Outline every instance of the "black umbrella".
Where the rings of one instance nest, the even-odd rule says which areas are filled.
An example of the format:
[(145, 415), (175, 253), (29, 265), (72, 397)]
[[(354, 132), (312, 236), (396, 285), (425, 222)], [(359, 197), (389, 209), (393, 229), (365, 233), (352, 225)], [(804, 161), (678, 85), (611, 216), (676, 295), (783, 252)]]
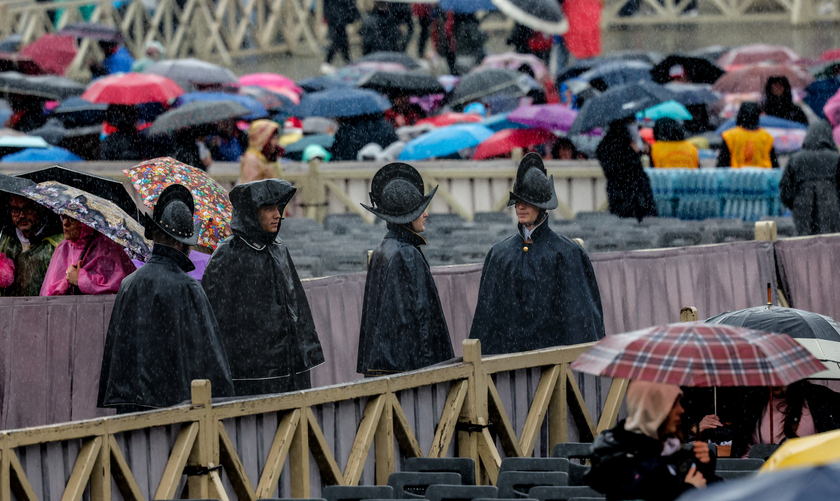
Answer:
[(420, 96), (432, 94), (441, 94), (445, 92), (443, 87), (434, 76), (423, 73), (381, 72), (377, 71), (366, 76), (359, 80), (356, 85), (363, 88), (368, 88), (390, 96), (397, 95), (407, 95)]
[(243, 117), (248, 115), (252, 112), (241, 104), (231, 101), (194, 101), (175, 109), (166, 112), (158, 117), (149, 129), (149, 135), (159, 135), (173, 132), (177, 130), (201, 125), (217, 123), (227, 119)]
[[(599, 65), (579, 75), (578, 78), (582, 79), (590, 83), (594, 87), (602, 91), (608, 88), (640, 81), (643, 80), (651, 80), (650, 74), (652, 66), (647, 62), (635, 60), (618, 60)], [(602, 83), (600, 84), (596, 83), (599, 79)]]
[(30, 135), (42, 137), (48, 144), (55, 146), (59, 146), (66, 135), (67, 130), (61, 121), (55, 118), (51, 118), (42, 126), (29, 132)]
[(69, 23), (56, 33), (62, 35), (72, 36), (78, 38), (89, 38), (97, 40), (106, 41), (117, 43), (121, 43), (124, 39), (122, 34), (118, 28), (97, 23)]
[(515, 71), (504, 69), (485, 69), (469, 74), (461, 79), (448, 97), (447, 102), (456, 107), (495, 94), (508, 94), (519, 97), (540, 86), (531, 77)]
[(382, 113), (391, 107), (391, 103), (380, 94), (370, 90), (346, 87), (305, 94), (295, 112), (296, 117), (304, 118), (313, 116), (328, 117), (350, 117)]
[(421, 68), (420, 64), (413, 58), (403, 52), (378, 51), (366, 55), (357, 61), (357, 63), (372, 62), (376, 62), (397, 63), (409, 70), (413, 70)]
[(143, 70), (144, 73), (156, 74), (167, 77), (179, 84), (185, 91), (190, 92), (202, 87), (226, 84), (235, 84), (239, 81), (236, 76), (230, 69), (194, 58), (161, 61), (154, 63)]
[(26, 196), (21, 189), (37, 184), (33, 181), (19, 177), (6, 175), (0, 173), (0, 193), (13, 195)]
[(101, 125), (95, 125), (93, 126), (81, 127), (66, 129), (65, 134), (59, 146), (66, 149), (88, 161), (95, 161), (100, 159), (100, 143)]
[(563, 15), (559, 2), (555, 0), (492, 0), (493, 4), (497, 6), (501, 11), (519, 23), (541, 33), (562, 35), (568, 31), (569, 24)]
[(840, 379), (840, 324), (830, 317), (807, 311), (791, 308), (761, 306), (723, 313), (707, 319), (705, 323), (730, 325), (771, 332), (788, 334), (823, 362), (829, 370), (810, 376), (816, 379)]
[(352, 85), (338, 78), (332, 78), (329, 76), (322, 76), (320, 77), (313, 77), (304, 79), (296, 82), (297, 85), (307, 92), (314, 92), (341, 87), (347, 87)]
[(0, 93), (14, 94), (37, 97), (49, 100), (61, 100), (80, 95), (85, 91), (85, 87), (76, 81), (63, 77), (51, 75), (47, 76), (36, 76), (26, 75), (16, 72), (1, 72), (0, 77)]
[(675, 99), (676, 95), (662, 86), (649, 82), (644, 81), (610, 88), (601, 95), (592, 98), (584, 104), (568, 134), (579, 134), (595, 128), (608, 125), (612, 122), (630, 117), (637, 113), (662, 102)]
[(695, 57), (679, 55), (670, 55), (651, 69), (651, 74), (653, 78), (654, 82), (662, 84), (668, 83), (671, 79), (669, 73), (671, 68), (678, 65), (683, 67), (686, 73), (687, 78), (693, 83), (704, 84), (712, 84), (720, 78), (725, 72), (725, 71), (707, 59), (700, 57)]
[(88, 126), (101, 125), (105, 118), (108, 105), (99, 103), (92, 103), (79, 97), (73, 97), (66, 100), (62, 101), (60, 105), (52, 111), (52, 116), (58, 119), (68, 128), (84, 127)]
[(720, 99), (720, 95), (712, 91), (710, 85), (706, 84), (667, 83), (665, 88), (676, 93), (675, 101), (686, 106), (709, 104), (716, 102)]

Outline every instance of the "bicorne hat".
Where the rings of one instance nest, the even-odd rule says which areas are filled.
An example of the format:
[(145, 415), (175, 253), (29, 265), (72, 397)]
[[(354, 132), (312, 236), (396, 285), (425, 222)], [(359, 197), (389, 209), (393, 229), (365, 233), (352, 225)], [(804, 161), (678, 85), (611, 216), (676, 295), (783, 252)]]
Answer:
[(510, 195), (508, 206), (514, 205), (518, 199), (544, 210), (552, 210), (558, 208), (558, 202), (553, 179), (553, 175), (548, 178), (546, 169), (540, 156), (535, 153), (528, 153), (520, 162), (512, 191)]
[(406, 224), (412, 222), (423, 214), (437, 190), (437, 186), (427, 195), (423, 196), (424, 188), (424, 183), (420, 174), (415, 168), (408, 164), (400, 162), (395, 162), (386, 165), (377, 171), (372, 180), (370, 196), (372, 206), (360, 204), (366, 209), (385, 221), (397, 224)]
[(159, 196), (156, 203), (151, 217), (145, 215), (145, 236), (148, 240), (153, 238), (153, 229), (155, 225), (165, 233), (176, 240), (186, 245), (193, 246), (197, 244), (200, 227), (194, 223), (194, 202), (192, 194), (185, 186), (178, 184), (173, 184), (164, 189)]

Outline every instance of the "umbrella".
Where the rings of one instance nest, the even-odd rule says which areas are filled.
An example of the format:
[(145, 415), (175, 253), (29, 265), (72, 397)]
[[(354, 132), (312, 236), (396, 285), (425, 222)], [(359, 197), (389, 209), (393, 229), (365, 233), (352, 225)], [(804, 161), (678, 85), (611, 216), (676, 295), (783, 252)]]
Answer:
[(531, 54), (522, 54), (514, 52), (507, 52), (505, 53), (486, 56), (475, 71), (480, 71), (480, 69), (494, 68), (501, 69), (518, 70), (523, 64), (530, 68), (536, 79), (541, 81), (549, 75), (548, 69), (542, 60)]
[(314, 92), (341, 87), (347, 87), (353, 85), (342, 80), (328, 76), (323, 76), (319, 77), (314, 77), (301, 80), (297, 82), (297, 85), (307, 92)]
[(2, 129), (0, 132), (0, 148), (48, 148), (51, 146), (42, 137), (36, 136), (31, 136), (23, 134), (7, 134), (12, 129)]
[(564, 17), (559, 3), (555, 0), (492, 0), (498, 9), (517, 22), (534, 30), (545, 34), (560, 35), (565, 34), (569, 28), (568, 20)]
[(409, 141), (399, 156), (399, 160), (423, 160), (436, 157), (442, 157), (450, 155), (467, 148), (475, 147), (492, 136), (494, 132), (480, 124), (459, 124), (436, 129)]
[(124, 38), (118, 28), (96, 23), (68, 23), (62, 29), (58, 31), (58, 34), (78, 38), (89, 38), (97, 40), (119, 43), (123, 42)]
[(69, 36), (64, 36), (53, 34), (47, 34), (25, 47), (21, 52), (32, 59), (39, 66), (48, 72), (59, 75), (63, 75), (66, 70), (75, 58), (78, 51), (74, 38)]
[(834, 501), (840, 488), (840, 465), (835, 464), (812, 468), (800, 468), (783, 471), (772, 474), (761, 474), (738, 480), (715, 483), (704, 489), (691, 489), (678, 499), (682, 501), (752, 501), (757, 500), (780, 501)]
[(27, 197), (49, 208), (57, 214), (71, 217), (101, 233), (125, 248), (130, 257), (144, 261), (151, 255), (151, 243), (145, 239), (143, 226), (111, 201), (79, 189), (54, 181), (48, 181), (24, 188)]
[(249, 109), (233, 101), (195, 101), (168, 111), (158, 117), (148, 131), (149, 135), (158, 135), (170, 133), (178, 130), (200, 125), (217, 123), (228, 119), (244, 117), (250, 113)]
[(190, 190), (194, 198), (195, 206), (194, 216), (196, 225), (200, 224), (198, 245), (215, 249), (216, 245), (230, 233), (230, 222), (232, 211), (232, 206), (226, 190), (205, 172), (167, 157), (147, 161), (129, 169), (123, 170), (139, 193), (145, 205), (153, 209), (160, 193), (168, 186), (174, 184), (182, 184)]
[(136, 204), (124, 185), (120, 181), (56, 165), (55, 166), (17, 175), (22, 178), (28, 179), (36, 183), (42, 183), (48, 181), (55, 181), (109, 200), (115, 204), (124, 212), (134, 218), (139, 220)]
[(840, 379), (840, 324), (830, 317), (807, 311), (792, 308), (760, 306), (720, 314), (705, 320), (710, 324), (723, 324), (788, 334), (807, 349), (830, 369), (826, 371), (813, 375), (814, 379)]
[(674, 93), (657, 84), (642, 81), (635, 84), (623, 85), (609, 89), (601, 95), (589, 99), (585, 102), (569, 132), (571, 134), (578, 134), (598, 127), (605, 126), (614, 121), (634, 116), (637, 112), (642, 111), (658, 103), (675, 99)]
[(15, 153), (9, 154), (0, 158), (0, 162), (9, 163), (30, 163), (47, 162), (52, 163), (63, 162), (80, 162), (85, 160), (64, 148), (54, 146), (46, 148), (27, 148)]
[(819, 59), (823, 61), (834, 61), (840, 59), (840, 49), (836, 48), (834, 49), (830, 49), (824, 52), (820, 55)]
[[(0, 192), (14, 195), (25, 196), (23, 189), (35, 184), (33, 181), (23, 178), (15, 176), (11, 176), (0, 173)], [(5, 203), (2, 207), (5, 209)]]
[(37, 136), (42, 138), (51, 145), (55, 146), (59, 146), (66, 134), (67, 130), (61, 121), (55, 118), (50, 118), (43, 126), (29, 132), (30, 136)]
[(31, 57), (19, 53), (14, 53), (0, 52), (0, 71), (17, 71), (29, 75), (40, 75), (48, 73), (38, 66)]
[(690, 322), (656, 326), (627, 333), (607, 336), (581, 355), (572, 365), (572, 369), (596, 375), (696, 387), (743, 386), (786, 386), (826, 369), (824, 365), (787, 334), (776, 334), (725, 325), (711, 325), (699, 322)]
[(840, 89), (840, 79), (836, 78), (817, 80), (805, 88), (806, 95), (802, 100), (821, 118), (825, 118), (823, 108), (830, 98), (834, 96)]
[(590, 83), (596, 80), (600, 80), (604, 82), (608, 88), (614, 86), (642, 81), (652, 81), (651, 71), (652, 67), (650, 64), (642, 61), (628, 60), (624, 60), (601, 64), (579, 75), (578, 78), (582, 79)]
[(295, 112), (295, 116), (303, 118), (311, 116), (334, 117), (348, 117), (382, 113), (391, 107), (390, 102), (378, 93), (367, 89), (345, 88), (337, 88), (304, 95), (299, 106)]
[(695, 57), (680, 55), (670, 55), (651, 69), (651, 74), (654, 82), (662, 84), (668, 83), (671, 79), (669, 75), (669, 70), (674, 66), (678, 65), (683, 67), (689, 80), (694, 83), (703, 84), (712, 84), (725, 74), (725, 71), (707, 59), (702, 57)]
[(193, 58), (157, 61), (143, 70), (143, 73), (160, 75), (170, 79), (186, 90), (193, 90), (205, 86), (212, 86), (226, 84), (236, 84), (238, 80), (232, 70), (207, 62)]
[(826, 62), (809, 67), (807, 72), (817, 79), (834, 78), (838, 68), (840, 65), (840, 61), (836, 60), (832, 61)]
[(800, 89), (804, 88), (814, 80), (806, 71), (798, 67), (781, 64), (754, 64), (728, 73), (720, 78), (714, 85), (712, 90), (724, 93), (740, 93), (757, 92), (764, 93), (767, 80), (773, 76), (784, 76), (788, 78), (792, 87)]
[(761, 473), (778, 471), (790, 468), (799, 468), (809, 466), (820, 466), (837, 462), (840, 458), (840, 430), (835, 430), (802, 437), (785, 440), (764, 464), (761, 469)]
[(20, 45), (22, 41), (23, 35), (18, 33), (19, 34), (13, 34), (1, 40), (0, 41), (0, 51), (10, 53), (16, 52), (20, 49)]
[(66, 127), (71, 128), (101, 125), (105, 118), (106, 111), (108, 106), (107, 104), (95, 104), (78, 97), (74, 97), (66, 100), (62, 101), (60, 105), (52, 111), (52, 115), (60, 120)]
[(720, 95), (712, 91), (710, 85), (698, 84), (676, 83), (666, 83), (665, 88), (675, 93), (674, 100), (685, 106), (708, 104), (714, 103), (720, 99)]
[(299, 95), (304, 91), (297, 86), (293, 80), (280, 74), (272, 73), (255, 73), (242, 76), (238, 80), (241, 85), (246, 86), (255, 86), (264, 88), (271, 91), (277, 92), (283, 90), (290, 90)]
[(823, 111), (825, 115), (827, 120), (831, 123), (833, 127), (840, 125), (840, 90), (838, 93), (831, 97), (826, 103), (823, 108)]
[(250, 86), (244, 86), (239, 89), (239, 94), (248, 97), (252, 98), (259, 102), (266, 110), (292, 110), (296, 105), (292, 100), (286, 96), (280, 95), (260, 87)]
[(495, 132), (507, 129), (523, 129), (528, 128), (530, 126), (508, 120), (509, 113), (500, 113), (486, 118), (479, 123)]
[(500, 69), (487, 69), (468, 74), (461, 79), (448, 97), (449, 104), (453, 106), (464, 105), (482, 98), (496, 94), (508, 94), (516, 96), (523, 96), (539, 86), (534, 80), (526, 75), (512, 70)]
[(295, 161), (301, 161), (305, 149), (312, 144), (317, 145), (329, 150), (334, 143), (334, 136), (329, 134), (316, 134), (314, 135), (304, 136), (302, 139), (289, 145), (285, 148), (283, 156)]
[(483, 121), (483, 117), (475, 113), (466, 113), (449, 112), (419, 120), (413, 125), (420, 126), (427, 124), (437, 127), (443, 127), (460, 123), (479, 123)]
[(489, 138), (481, 143), (477, 148), (472, 158), (478, 160), (509, 154), (514, 148), (526, 148), (537, 145), (544, 144), (556, 140), (556, 136), (549, 131), (544, 129), (507, 129), (495, 133)]
[(661, 118), (672, 118), (676, 120), (691, 120), (693, 115), (681, 104), (674, 100), (670, 100), (653, 106), (643, 111), (636, 114), (637, 119), (641, 120), (646, 119), (655, 121)]
[(16, 72), (1, 72), (0, 77), (0, 92), (4, 93), (30, 96), (42, 98), (48, 100), (63, 100), (84, 93), (84, 86), (73, 80), (63, 77), (51, 75), (41, 76), (26, 75)]
[(124, 105), (134, 105), (142, 103), (154, 102), (165, 103), (183, 94), (183, 89), (176, 83), (170, 79), (162, 76), (150, 74), (129, 73), (108, 76), (98, 79), (91, 84), (81, 97), (91, 102)]
[(234, 102), (246, 108), (250, 113), (242, 118), (247, 120), (252, 120), (267, 117), (268, 113), (261, 103), (254, 98), (242, 95), (219, 92), (193, 92), (179, 96), (176, 100), (176, 106), (182, 106), (194, 102)]
[(788, 47), (765, 44), (751, 44), (733, 48), (720, 57), (717, 62), (720, 67), (726, 68), (736, 65), (745, 65), (766, 62), (771, 62), (780, 64), (791, 63), (796, 63), (802, 59), (800, 55)]
[(568, 131), (574, 122), (578, 112), (563, 105), (555, 104), (549, 105), (540, 105), (519, 107), (508, 114), (508, 120), (518, 123), (534, 127), (563, 131)]
[(416, 70), (421, 68), (420, 64), (413, 58), (404, 52), (377, 51), (366, 55), (358, 60), (357, 63), (377, 62), (394, 63), (398, 64), (409, 70)]
[(440, 0), (439, 7), (445, 11), (452, 11), (456, 13), (466, 14), (470, 14), (482, 11), (494, 11), (498, 9), (491, 0)]
[[(800, 123), (768, 115), (761, 115), (759, 118), (759, 126), (763, 128), (788, 129), (792, 129), (807, 130), (807, 125)], [(719, 135), (728, 130), (736, 126), (736, 119), (729, 119), (722, 124), (715, 130), (715, 134)]]
[(443, 94), (445, 91), (443, 87), (434, 76), (423, 73), (387, 72), (374, 72), (359, 80), (356, 84), (358, 87), (367, 88), (388, 95), (404, 95), (421, 96), (431, 94)]

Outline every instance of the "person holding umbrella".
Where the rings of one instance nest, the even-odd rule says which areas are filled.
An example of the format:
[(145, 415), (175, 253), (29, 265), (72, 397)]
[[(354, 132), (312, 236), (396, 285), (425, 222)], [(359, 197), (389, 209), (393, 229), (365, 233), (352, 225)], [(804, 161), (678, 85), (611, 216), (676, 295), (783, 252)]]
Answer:
[(240, 182), (244, 183), (278, 177), (282, 175), (282, 171), (277, 161), (282, 153), (279, 144), (279, 124), (271, 120), (262, 119), (253, 121), (250, 128), (248, 148), (240, 160)]
[(219, 244), (207, 266), (201, 283), (217, 317), (228, 357), (237, 396), (280, 393), (311, 388), (310, 370), (324, 362), (324, 356), (307, 299), (287, 247), (277, 237), (285, 208), (297, 189), (283, 179), (268, 179), (238, 185), (229, 192), (234, 213), (231, 225), (233, 236)]
[(424, 182), (417, 169), (405, 163), (395, 162), (386, 165), (377, 171), (372, 181), (370, 196), (372, 205), (362, 207), (387, 222), (388, 234), (370, 257), (366, 281), (359, 341), (357, 372), (367, 376), (378, 376), (423, 368), (453, 358), (454, 354), (437, 289), (428, 264), (420, 248), (426, 241), (420, 234), (425, 230), (426, 210), (437, 189), (424, 196)]

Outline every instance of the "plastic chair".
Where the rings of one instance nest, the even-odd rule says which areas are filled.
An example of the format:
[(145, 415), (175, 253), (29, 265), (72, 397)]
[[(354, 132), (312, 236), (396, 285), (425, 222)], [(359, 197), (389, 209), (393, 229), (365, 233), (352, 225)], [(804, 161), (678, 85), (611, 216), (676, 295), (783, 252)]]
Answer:
[(429, 485), (425, 492), (425, 499), (432, 501), (469, 501), (476, 498), (497, 498), (498, 492), (498, 488), (494, 486), (456, 485)]
[[(568, 459), (590, 459), (592, 443), (560, 443), (554, 446), (552, 453), (552, 457), (564, 457)], [(583, 477), (590, 468), (585, 465), (579, 464), (570, 461), (568, 470), (569, 476), (569, 481), (568, 485), (573, 486), (584, 486)]]
[(526, 498), (531, 488), (538, 486), (561, 486), (568, 485), (569, 474), (564, 472), (528, 471), (507, 471), (499, 473), (497, 484), (500, 498)]
[(535, 458), (509, 457), (502, 460), (500, 469), (500, 473), (508, 471), (519, 471), (523, 472), (536, 471), (550, 471), (568, 472), (569, 460), (565, 458)]
[(397, 499), (423, 499), (427, 488), (432, 485), (440, 484), (457, 485), (462, 485), (462, 480), (460, 474), (448, 472), (444, 473), (440, 472), (395, 472), (390, 475), (388, 479), (388, 485), (392, 487), (394, 491), (394, 497)]
[[(475, 461), (471, 458), (422, 458), (417, 457), (406, 459), (405, 464), (402, 470), (408, 472), (449, 472), (461, 474), (461, 483), (465, 486), (471, 486), (476, 484), (475, 479)], [(472, 497), (495, 497), (493, 496), (477, 496)]]
[(749, 451), (748, 458), (751, 459), (761, 459), (766, 461), (779, 447), (779, 444), (756, 444), (751, 447)]
[(754, 458), (750, 459), (744, 458), (718, 458), (716, 464), (716, 471), (754, 471), (761, 468), (765, 461), (762, 459)]
[(327, 501), (357, 501), (373, 499), (394, 499), (394, 489), (390, 486), (326, 486), (322, 491), (323, 498)]
[(586, 486), (541, 486), (532, 488), (529, 492), (529, 496), (540, 501), (567, 501), (573, 498), (580, 497), (597, 497), (604, 498), (602, 495), (590, 487)]
[(756, 471), (733, 470), (716, 470), (715, 474), (721, 478), (725, 480), (735, 480), (743, 478), (749, 477), (756, 474)]

